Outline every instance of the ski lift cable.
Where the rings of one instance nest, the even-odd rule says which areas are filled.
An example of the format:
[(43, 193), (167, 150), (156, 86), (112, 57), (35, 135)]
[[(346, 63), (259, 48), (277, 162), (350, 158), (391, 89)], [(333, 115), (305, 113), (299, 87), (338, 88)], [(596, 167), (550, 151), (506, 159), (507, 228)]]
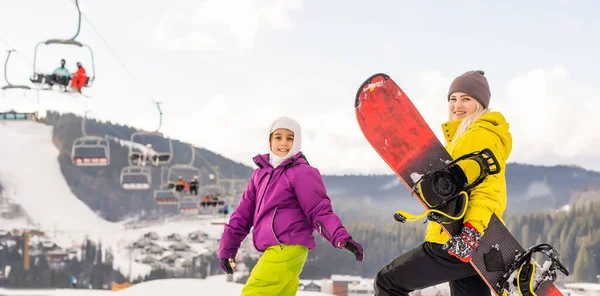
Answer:
[[(142, 94), (147, 97), (151, 97), (143, 89), (132, 73), (125, 65), (105, 38), (91, 21), (81, 10), (78, 3), (78, 0), (73, 0), (78, 10), (78, 14), (79, 18), (77, 31), (73, 39), (77, 37), (80, 31), (81, 23), (82, 18), (87, 22), (100, 38), (105, 45), (117, 61), (125, 71), (129, 77), (136, 85)], [(162, 102), (151, 100), (155, 105), (156, 103), (159, 110), (159, 126), (156, 131), (161, 128), (162, 122), (162, 112), (159, 105)], [(110, 127), (115, 133), (121, 137), (124, 136), (112, 127)]]
[[(115, 58), (120, 65), (125, 71), (129, 77), (136, 85), (142, 94), (150, 99), (152, 97), (148, 93), (144, 91), (144, 89), (140, 84), (133, 74), (125, 65), (110, 45), (107, 40), (104, 36), (91, 21), (82, 11), (81, 16), (91, 27), (98, 35), (104, 44)], [(150, 101), (156, 101), (151, 99)]]
[[(217, 170), (214, 165), (207, 160), (200, 152), (201, 151), (198, 151), (194, 154), (199, 156), (211, 169), (215, 174), (219, 174), (219, 175), (223, 176), (223, 174), (217, 171)], [(194, 151), (195, 151), (200, 148), (198, 148), (194, 147)]]
[(107, 40), (104, 36), (84, 13), (80, 12), (81, 15), (97, 34), (108, 49), (120, 65), (125, 71), (131, 80), (145, 97), (149, 98), (152, 103), (156, 104), (159, 111), (159, 123), (158, 127), (155, 131), (157, 133), (162, 125), (162, 118), (163, 116), (162, 111), (160, 108), (160, 102), (156, 100), (152, 99), (152, 98), (145, 90), (140, 84), (131, 71), (126, 67), (124, 63), (119, 57), (114, 50), (110, 45)]
[[(120, 65), (125, 71), (129, 77), (136, 85), (139, 89), (141, 93), (148, 97), (152, 97), (146, 93), (130, 70), (126, 66), (116, 53), (105, 37), (87, 16), (79, 10), (80, 15), (91, 27), (98, 35), (102, 41)], [(156, 104), (159, 111), (160, 118), (159, 123), (157, 130), (158, 131), (162, 125), (162, 111), (160, 108), (160, 102), (153, 100), (149, 100), (153, 103)], [(201, 157), (205, 163), (209, 165), (214, 172), (217, 173), (213, 165), (201, 154), (196, 153)], [(74, 0), (76, 3), (77, 5), (77, 0)]]

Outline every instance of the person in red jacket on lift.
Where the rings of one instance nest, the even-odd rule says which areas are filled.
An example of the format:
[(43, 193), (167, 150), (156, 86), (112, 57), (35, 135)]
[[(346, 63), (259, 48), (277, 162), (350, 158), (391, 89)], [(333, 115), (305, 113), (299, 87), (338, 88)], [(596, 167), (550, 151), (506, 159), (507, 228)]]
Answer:
[(73, 78), (71, 84), (72, 89), (77, 92), (81, 93), (81, 89), (86, 83), (88, 77), (87, 77), (85, 68), (82, 66), (81, 62), (77, 62), (76, 65), (78, 68), (77, 72), (73, 73)]

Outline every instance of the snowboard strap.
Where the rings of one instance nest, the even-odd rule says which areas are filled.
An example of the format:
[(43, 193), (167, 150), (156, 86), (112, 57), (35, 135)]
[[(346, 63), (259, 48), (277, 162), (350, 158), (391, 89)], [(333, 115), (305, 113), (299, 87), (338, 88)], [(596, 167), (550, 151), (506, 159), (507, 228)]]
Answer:
[[(486, 176), (500, 173), (500, 166), (496, 158), (490, 149), (486, 148), (483, 150), (466, 154), (449, 163), (444, 167), (434, 171), (427, 172), (416, 182), (412, 188), (413, 195), (417, 196), (426, 206), (427, 210), (419, 215), (412, 214), (402, 211), (397, 211), (394, 215), (395, 220), (402, 222), (414, 222), (426, 216), (428, 220), (443, 224), (448, 224), (463, 218), (467, 208), (469, 194), (472, 189), (482, 183)], [(463, 170), (457, 163), (467, 159), (475, 161), (479, 166), (480, 172), (476, 179), (470, 184)], [(454, 201), (454, 213), (448, 213), (448, 206)]]
[(429, 220), (444, 224), (452, 223), (454, 221), (462, 219), (465, 215), (468, 203), (468, 194), (462, 190), (458, 195), (457, 200), (461, 201), (459, 206), (456, 207), (459, 213), (453, 216), (442, 211), (434, 209), (429, 209), (418, 215), (413, 214), (400, 210), (397, 211), (394, 216), (395, 219), (400, 222), (414, 222), (419, 220), (427, 216), (427, 220)]
[[(505, 286), (506, 281), (510, 278), (513, 273), (517, 270), (517, 276), (515, 277), (513, 285), (517, 288), (520, 296), (536, 296), (535, 290), (537, 289), (542, 282), (549, 281), (553, 282), (557, 279), (556, 271), (557, 269), (567, 276), (569, 275), (569, 272), (565, 266), (560, 262), (558, 253), (551, 245), (543, 243), (531, 247), (518, 257), (512, 265), (507, 269), (502, 278), (498, 283), (499, 287)], [(536, 263), (533, 259), (533, 254), (539, 252), (550, 258), (552, 263), (547, 270), (542, 270), (542, 274), (536, 276), (536, 271), (537, 267)]]
[(519, 268), (517, 276), (517, 285), (519, 292), (519, 296), (538, 296), (535, 292), (533, 284), (534, 284), (534, 278), (536, 266), (533, 262), (527, 262)]

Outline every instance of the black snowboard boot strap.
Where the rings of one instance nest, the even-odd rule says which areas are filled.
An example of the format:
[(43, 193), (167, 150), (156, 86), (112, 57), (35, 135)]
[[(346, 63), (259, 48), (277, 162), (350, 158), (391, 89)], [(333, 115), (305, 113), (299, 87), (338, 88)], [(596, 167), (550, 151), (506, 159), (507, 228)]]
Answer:
[[(468, 204), (468, 199), (470, 190), (481, 183), (489, 175), (500, 173), (500, 166), (496, 158), (491, 150), (486, 148), (482, 150), (464, 155), (447, 164), (447, 165), (437, 170), (425, 173), (415, 184), (412, 189), (413, 194), (424, 202), (427, 208), (425, 212), (419, 215), (412, 214), (402, 211), (397, 211), (394, 215), (394, 219), (400, 222), (413, 222), (427, 216), (428, 220), (444, 224), (448, 224), (461, 219), (464, 215)], [(480, 166), (480, 172), (476, 179), (470, 184), (463, 170), (457, 163), (468, 159), (475, 161)], [(449, 213), (446, 206), (454, 202), (454, 211)]]
[(519, 295), (524, 296), (536, 296), (533, 284), (533, 280), (535, 273), (536, 265), (530, 261), (520, 267), (518, 271), (517, 278), (517, 286), (519, 290)]
[[(569, 272), (566, 268), (560, 261), (558, 252), (549, 244), (542, 243), (528, 248), (523, 254), (519, 254), (517, 258), (505, 272), (502, 278), (498, 283), (498, 286), (504, 287), (506, 282), (516, 270), (517, 276), (514, 280), (513, 284), (518, 287), (519, 295), (526, 296), (535, 296), (535, 291), (542, 282), (547, 281), (553, 282), (557, 277), (556, 270), (560, 271), (568, 277)], [(534, 281), (536, 269), (536, 264), (534, 260), (532, 260), (533, 254), (538, 252), (544, 254), (551, 260), (552, 264), (548, 270), (543, 272), (539, 277), (541, 280), (537, 282)]]

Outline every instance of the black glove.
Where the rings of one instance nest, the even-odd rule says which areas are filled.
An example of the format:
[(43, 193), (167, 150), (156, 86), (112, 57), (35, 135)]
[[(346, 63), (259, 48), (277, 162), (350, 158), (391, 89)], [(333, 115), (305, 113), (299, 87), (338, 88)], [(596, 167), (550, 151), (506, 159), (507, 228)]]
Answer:
[(233, 270), (235, 267), (236, 263), (234, 258), (225, 258), (220, 260), (220, 264), (223, 271), (227, 274), (233, 274)]
[(354, 254), (357, 261), (360, 262), (364, 259), (364, 254), (362, 246), (357, 242), (352, 239), (342, 241), (338, 242), (338, 248), (344, 248)]

